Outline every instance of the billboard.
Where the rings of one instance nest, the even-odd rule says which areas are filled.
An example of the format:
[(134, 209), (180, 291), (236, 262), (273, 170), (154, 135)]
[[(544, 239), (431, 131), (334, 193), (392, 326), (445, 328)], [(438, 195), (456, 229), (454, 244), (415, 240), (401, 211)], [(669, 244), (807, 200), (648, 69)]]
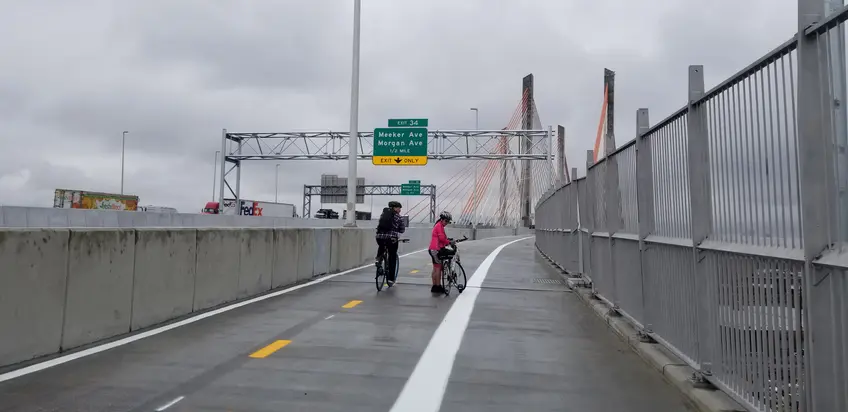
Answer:
[[(321, 191), (320, 202), (324, 204), (346, 204), (347, 200), (347, 178), (334, 175), (329, 175), (325, 174), (321, 176)], [(364, 204), (364, 192), (365, 178), (357, 178), (357, 189), (356, 204)]]

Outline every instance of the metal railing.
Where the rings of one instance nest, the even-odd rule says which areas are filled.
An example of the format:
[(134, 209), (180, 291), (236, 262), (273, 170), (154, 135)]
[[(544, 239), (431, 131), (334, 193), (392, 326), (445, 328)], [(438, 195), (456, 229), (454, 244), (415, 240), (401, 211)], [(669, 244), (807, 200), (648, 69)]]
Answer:
[(569, 272), (583, 274), (596, 296), (634, 324), (646, 336), (669, 349), (697, 371), (696, 379), (708, 381), (753, 411), (848, 411), (848, 116), (846, 110), (845, 22), (848, 18), (848, 6), (823, 15), (822, 0), (799, 0), (799, 34), (711, 90), (705, 90), (703, 66), (689, 67), (688, 104), (656, 125), (649, 126), (647, 108), (637, 111), (637, 137), (594, 164), (589, 156), (587, 176), (552, 189), (537, 205), (537, 247)]

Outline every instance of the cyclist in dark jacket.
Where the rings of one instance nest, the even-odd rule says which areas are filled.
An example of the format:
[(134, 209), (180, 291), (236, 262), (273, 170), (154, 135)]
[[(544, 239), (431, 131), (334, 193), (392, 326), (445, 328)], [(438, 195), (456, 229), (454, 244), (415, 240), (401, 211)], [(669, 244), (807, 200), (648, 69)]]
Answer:
[(379, 267), (383, 255), (387, 250), (388, 254), (388, 261), (386, 267), (387, 274), (386, 278), (389, 285), (395, 284), (395, 268), (397, 264), (397, 256), (399, 235), (405, 231), (405, 226), (400, 214), (403, 205), (396, 201), (391, 201), (383, 211), (377, 227), (376, 239), (378, 246), (378, 250), (375, 264)]

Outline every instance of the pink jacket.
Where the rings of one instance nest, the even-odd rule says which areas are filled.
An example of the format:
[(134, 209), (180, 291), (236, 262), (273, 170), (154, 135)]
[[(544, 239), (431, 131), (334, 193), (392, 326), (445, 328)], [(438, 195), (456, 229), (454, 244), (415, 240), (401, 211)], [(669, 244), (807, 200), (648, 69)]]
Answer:
[(431, 242), (429, 246), (429, 250), (439, 250), (444, 247), (450, 244), (445, 232), (444, 226), (440, 221), (435, 224), (432, 231)]

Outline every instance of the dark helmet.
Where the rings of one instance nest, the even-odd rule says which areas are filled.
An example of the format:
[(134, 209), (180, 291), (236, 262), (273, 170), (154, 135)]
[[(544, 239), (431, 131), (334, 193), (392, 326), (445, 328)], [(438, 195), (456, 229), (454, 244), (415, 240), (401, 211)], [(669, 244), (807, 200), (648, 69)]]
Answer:
[(445, 220), (449, 222), (453, 221), (452, 220), (452, 216), (449, 212), (445, 211), (442, 211), (439, 217), (441, 221), (442, 220)]
[(391, 208), (402, 208), (402, 206), (400, 202), (395, 201), (391, 201), (388, 203), (388, 207)]

